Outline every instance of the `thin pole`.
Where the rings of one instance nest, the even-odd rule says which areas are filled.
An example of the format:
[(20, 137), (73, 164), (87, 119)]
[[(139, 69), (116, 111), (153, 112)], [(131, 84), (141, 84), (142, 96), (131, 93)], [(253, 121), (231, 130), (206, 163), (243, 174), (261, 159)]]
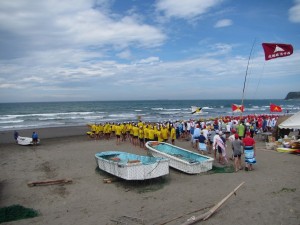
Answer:
[[(247, 78), (249, 65), (252, 53), (256, 40), (255, 38), (249, 55), (249, 56), (247, 65), (245, 77), (244, 82), (243, 88), (242, 99), (241, 105), (243, 106), (244, 102), (244, 96), (245, 92), (246, 80)], [(241, 117), (239, 118), (242, 118), (243, 110), (241, 110)]]

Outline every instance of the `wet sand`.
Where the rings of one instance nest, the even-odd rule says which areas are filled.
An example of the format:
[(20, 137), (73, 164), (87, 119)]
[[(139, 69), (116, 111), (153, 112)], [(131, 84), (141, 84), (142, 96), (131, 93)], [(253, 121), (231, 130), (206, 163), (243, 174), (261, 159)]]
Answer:
[[(300, 172), (299, 156), (265, 149), (265, 142), (257, 141), (257, 163), (254, 167), (255, 171), (240, 171), (236, 173), (207, 173), (196, 175), (188, 175), (170, 168), (170, 174), (162, 178), (142, 182), (117, 180), (109, 184), (103, 182), (104, 178), (113, 177), (98, 170), (96, 164), (94, 156), (97, 152), (109, 150), (117, 150), (147, 155), (145, 150), (132, 146), (128, 141), (117, 146), (114, 138), (110, 140), (92, 140), (85, 135), (86, 127), (71, 127), (69, 128), (57, 128), (37, 129), (42, 143), (38, 146), (21, 146), (14, 144), (12, 131), (0, 133), (1, 164), (0, 195), (0, 207), (18, 204), (40, 211), (40, 216), (34, 218), (11, 222), (6, 224), (92, 224), (105, 224), (109, 225), (120, 224), (146, 224), (155, 225), (166, 224), (170, 225), (183, 223), (190, 217), (200, 215), (222, 199), (244, 180), (245, 184), (209, 219), (200, 224), (221, 224), (225, 225), (238, 224), (300, 224)], [(73, 184), (28, 187), (27, 182), (64, 178), (73, 179)], [(195, 151), (189, 141), (176, 141), (176, 145)], [(31, 136), (32, 130), (20, 131), (21, 136)], [(229, 154), (230, 149), (226, 147)]]

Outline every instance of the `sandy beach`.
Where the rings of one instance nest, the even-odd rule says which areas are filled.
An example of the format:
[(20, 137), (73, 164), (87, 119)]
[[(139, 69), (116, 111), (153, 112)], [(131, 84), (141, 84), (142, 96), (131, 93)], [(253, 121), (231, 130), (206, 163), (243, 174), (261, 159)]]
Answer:
[[(103, 182), (103, 178), (108, 178), (112, 176), (98, 170), (96, 164), (94, 156), (97, 152), (109, 150), (117, 150), (147, 155), (147, 151), (138, 147), (133, 147), (128, 141), (117, 146), (113, 137), (110, 141), (102, 140), (96, 141), (85, 136), (86, 127), (70, 127), (66, 128), (52, 128), (36, 129), (41, 139), (41, 144), (37, 146), (20, 146), (13, 143), (13, 131), (0, 132), (1, 165), (0, 194), (0, 207), (17, 204), (38, 210), (40, 215), (34, 218), (10, 222), (5, 224), (63, 224), (99, 224), (107, 225), (122, 224), (171, 225), (184, 223), (188, 218), (202, 214), (232, 191), (237, 186), (245, 180), (244, 185), (209, 219), (197, 224), (220, 224), (224, 225), (239, 224), (286, 224), (293, 225), (300, 224), (300, 201), (299, 156), (266, 149), (263, 141), (257, 140), (257, 163), (254, 167), (254, 171), (240, 171), (236, 173), (207, 173), (196, 175), (188, 175), (170, 168), (170, 174), (162, 178), (142, 182), (117, 180), (109, 184)], [(44, 186), (28, 187), (28, 182), (65, 178), (72, 179), (72, 184)], [(193, 150), (189, 141), (176, 141), (176, 145)], [(19, 131), (21, 136), (31, 136), (32, 130)], [(230, 149), (226, 147), (229, 154)]]

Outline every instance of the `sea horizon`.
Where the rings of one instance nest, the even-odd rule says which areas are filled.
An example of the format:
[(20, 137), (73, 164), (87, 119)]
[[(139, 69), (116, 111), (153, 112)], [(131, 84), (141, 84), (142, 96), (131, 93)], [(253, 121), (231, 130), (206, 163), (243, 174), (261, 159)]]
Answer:
[[(33, 101), (7, 102), (0, 102), (0, 104), (13, 103), (57, 103), (76, 102), (113, 102), (139, 101), (211, 101), (209, 100), (215, 101), (215, 100), (219, 101), (223, 100), (228, 101), (226, 100), (242, 101), (242, 99), (236, 98), (237, 99), (227, 98), (226, 99), (220, 98), (213, 98), (211, 99), (141, 99), (133, 100), (135, 99), (121, 100), (61, 100), (53, 101), (55, 100), (45, 101)], [(279, 100), (290, 101), (290, 99), (286, 100), (283, 98), (269, 98), (265, 99), (247, 98), (248, 99), (244, 99), (244, 101), (250, 101), (255, 100), (260, 101), (260, 100), (264, 101), (273, 100)], [(292, 101), (300, 101), (300, 99), (292, 99)]]
[[(219, 99), (209, 100), (118, 100), (96, 101), (68, 101), (46, 102), (26, 102), (0, 103), (0, 131), (7, 130), (35, 128), (79, 126), (91, 123), (120, 122), (127, 122), (136, 121), (140, 119), (149, 122), (157, 122), (196, 119), (194, 120), (213, 118), (224, 116), (236, 116), (242, 113), (232, 112), (231, 108), (232, 104), (241, 104), (241, 99)], [(242, 115), (257, 114), (275, 114), (270, 112), (270, 103), (278, 105), (282, 108), (282, 112), (276, 114), (280, 115), (296, 113), (300, 110), (300, 101), (296, 100), (268, 99), (255, 99), (257, 100), (244, 99), (245, 110)], [(196, 106), (202, 108), (202, 113), (198, 114), (192, 114), (191, 107)]]

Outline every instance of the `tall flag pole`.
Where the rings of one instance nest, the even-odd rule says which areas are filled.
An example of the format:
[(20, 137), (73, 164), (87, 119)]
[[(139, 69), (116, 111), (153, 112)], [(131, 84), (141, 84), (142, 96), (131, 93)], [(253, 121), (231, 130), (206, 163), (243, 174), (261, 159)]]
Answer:
[[(247, 65), (245, 77), (244, 82), (243, 88), (242, 99), (241, 105), (243, 106), (244, 104), (244, 97), (245, 91), (246, 81), (248, 73), (248, 69), (250, 61), (250, 60), (252, 53), (256, 40), (257, 39), (255, 39), (252, 46), (249, 56)], [(241, 114), (240, 119), (242, 119), (242, 115), (244, 110), (241, 110)]]

